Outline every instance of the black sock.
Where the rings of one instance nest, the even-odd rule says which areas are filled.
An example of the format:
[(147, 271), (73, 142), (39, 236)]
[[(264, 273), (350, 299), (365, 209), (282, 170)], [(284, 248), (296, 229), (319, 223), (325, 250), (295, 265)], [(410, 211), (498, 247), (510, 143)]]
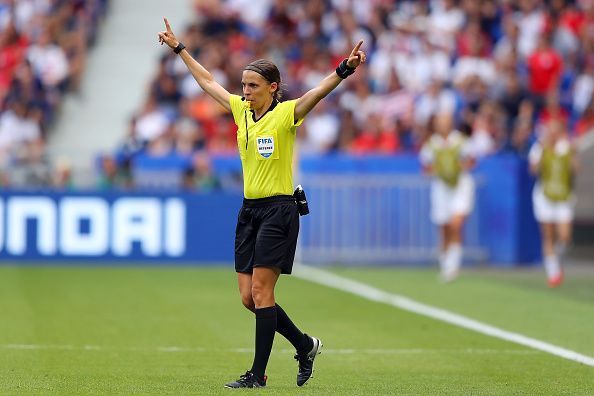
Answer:
[(301, 354), (309, 352), (313, 346), (312, 344), (312, 340), (301, 332), (291, 320), (283, 309), (276, 303), (277, 323), (276, 331), (285, 337), (295, 348), (299, 354)]
[(251, 372), (261, 379), (264, 379), (265, 372), (271, 351), (277, 324), (277, 310), (275, 305), (271, 307), (259, 308), (255, 308), (256, 324), (255, 349), (255, 355)]

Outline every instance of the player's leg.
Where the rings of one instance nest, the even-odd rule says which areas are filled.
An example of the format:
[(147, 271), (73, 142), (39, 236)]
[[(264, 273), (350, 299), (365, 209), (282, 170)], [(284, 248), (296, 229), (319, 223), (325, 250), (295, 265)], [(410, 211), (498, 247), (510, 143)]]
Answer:
[(256, 323), (255, 342), (255, 353), (252, 368), (236, 381), (224, 385), (229, 388), (245, 388), (262, 387), (266, 385), (266, 379), (265, 372), (273, 344), (276, 327), (276, 307), (274, 299), (274, 288), (280, 274), (280, 269), (269, 267), (258, 267), (253, 269), (253, 274), (243, 273), (238, 273), (238, 281), (242, 302), (246, 308), (252, 310), (255, 314)]
[(255, 374), (258, 378), (265, 378), (265, 371), (271, 351), (277, 326), (277, 315), (274, 294), (274, 289), (280, 273), (280, 269), (273, 267), (255, 267), (252, 277), (252, 297), (255, 304), (256, 327), (255, 346), (255, 354), (251, 372)]
[(571, 241), (572, 229), (572, 225), (571, 221), (561, 221), (554, 225), (556, 235), (554, 238), (554, 251), (557, 262), (558, 270), (556, 275), (549, 279), (549, 286), (554, 287), (560, 285), (563, 281), (564, 276), (563, 269), (563, 261), (567, 247)]
[[(255, 313), (255, 305), (252, 293), (252, 283), (254, 256), (257, 233), (257, 222), (253, 222), (254, 212), (253, 208), (246, 207), (242, 207), (238, 216), (235, 239), (235, 268), (238, 278), (238, 283), (241, 299), (244, 306)], [(262, 387), (266, 385), (266, 381), (264, 377), (259, 377), (251, 371), (247, 371), (243, 376), (242, 374), (238, 380), (225, 384), (226, 388), (247, 388)]]
[(556, 238), (557, 243), (555, 247), (557, 255), (563, 255), (567, 247), (571, 242), (572, 236), (572, 224), (569, 220), (568, 222), (561, 222), (556, 224), (557, 232), (557, 240)]
[[(277, 318), (277, 326), (276, 331), (287, 339), (295, 348), (298, 354), (306, 354), (312, 349), (313, 345), (312, 337), (308, 336), (300, 331), (280, 305), (276, 304)], [(252, 296), (252, 278), (251, 274), (244, 274), (238, 273), (238, 281), (241, 298), (243, 304), (246, 308), (255, 313), (255, 305)]]
[(462, 235), (464, 224), (467, 216), (463, 214), (457, 214), (452, 217), (449, 225), (450, 233), (450, 244), (448, 250), (448, 258), (451, 262), (451, 271), (454, 278), (458, 275), (461, 266), (463, 253), (462, 242)]
[(540, 223), (543, 262), (549, 286), (554, 287), (559, 285), (562, 280), (562, 274), (558, 258), (555, 251), (555, 228), (554, 224), (557, 222), (558, 212), (556, 205), (545, 197), (541, 187), (537, 184), (533, 191), (533, 205), (535, 218)]
[[(282, 335), (294, 346), (296, 353), (294, 357), (298, 362), (298, 373), (296, 379), (297, 386), (303, 386), (312, 376), (314, 369), (314, 361), (317, 355), (321, 352), (322, 342), (318, 339), (301, 332), (301, 330), (296, 326), (281, 306), (277, 304), (277, 332)], [(295, 253), (299, 226), (299, 220), (297, 215), (295, 215), (283, 248), (285, 252), (282, 262), (283, 273), (291, 273)]]
[(555, 251), (560, 260), (563, 257), (567, 247), (571, 243), (572, 233), (573, 211), (573, 203), (570, 199), (570, 201), (556, 203), (555, 208), (556, 238)]
[(439, 227), (440, 239), (440, 251), (438, 261), (439, 261), (440, 277), (445, 280), (447, 272), (447, 251), (450, 244), (450, 239), (449, 222), (451, 215), (451, 195), (449, 192), (447, 187), (440, 181), (434, 180), (431, 185), (430, 196), (431, 208), (430, 213), (431, 221)]
[(544, 257), (552, 256), (555, 253), (554, 248), (554, 223), (548, 222), (544, 222), (540, 224), (541, 228), (542, 240), (542, 252)]
[(447, 223), (439, 226), (440, 234), (440, 245), (439, 262), (440, 272), (442, 279), (445, 279), (447, 271), (448, 264), (447, 257), (448, 259), (447, 251), (448, 253), (448, 248), (451, 242), (450, 239), (450, 232), (449, 225)]
[(544, 265), (549, 285), (552, 287), (558, 286), (562, 280), (562, 276), (561, 269), (558, 258), (555, 252), (555, 227), (554, 223), (548, 222), (543, 222), (541, 225), (542, 251), (544, 258)]
[(246, 273), (237, 273), (238, 279), (238, 283), (241, 300), (244, 307), (253, 312), (255, 311), (255, 304), (252, 295), (252, 274)]
[(462, 264), (463, 252), (463, 230), (465, 222), (468, 216), (472, 211), (474, 207), (475, 195), (475, 185), (474, 180), (471, 175), (466, 174), (460, 177), (458, 184), (452, 192), (451, 211), (451, 215), (449, 221), (450, 243), (448, 247), (447, 256), (448, 267), (449, 271), (447, 280), (454, 280), (458, 275)]
[[(299, 215), (294, 201), (276, 207), (274, 211), (268, 211), (258, 234), (262, 237), (256, 244), (256, 250), (265, 262), (279, 268), (282, 274), (290, 274), (292, 270), (299, 231)], [(302, 386), (312, 377), (314, 358), (319, 354), (322, 344), (320, 340), (303, 333), (294, 323), (284, 309), (277, 304), (276, 309), (277, 319), (276, 330), (288, 340), (296, 349), (295, 357), (299, 364), (299, 368), (297, 376), (297, 385)]]

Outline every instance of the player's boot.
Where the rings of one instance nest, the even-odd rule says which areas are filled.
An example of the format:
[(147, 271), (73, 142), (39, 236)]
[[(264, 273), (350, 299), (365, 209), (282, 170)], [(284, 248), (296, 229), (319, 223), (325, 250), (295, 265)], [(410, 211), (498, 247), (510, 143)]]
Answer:
[(557, 287), (561, 285), (563, 281), (563, 274), (562, 272), (555, 276), (548, 279), (548, 286), (552, 288), (553, 288)]
[(306, 333), (305, 335), (312, 339), (313, 344), (312, 348), (308, 353), (301, 355), (295, 354), (294, 358), (298, 361), (298, 365), (299, 367), (297, 377), (297, 385), (300, 386), (304, 385), (312, 376), (314, 369), (314, 361), (317, 355), (321, 353), (321, 349), (323, 345), (321, 341), (314, 337), (308, 336)]
[(260, 388), (266, 386), (267, 377), (265, 375), (263, 379), (258, 378), (255, 374), (248, 370), (244, 375), (241, 375), (239, 379), (233, 382), (225, 384), (225, 388)]

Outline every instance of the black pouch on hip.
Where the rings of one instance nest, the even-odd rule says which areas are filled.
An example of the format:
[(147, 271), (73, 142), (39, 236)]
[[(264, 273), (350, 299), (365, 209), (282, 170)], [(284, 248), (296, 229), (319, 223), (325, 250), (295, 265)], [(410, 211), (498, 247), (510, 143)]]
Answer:
[(300, 215), (301, 217), (310, 213), (308, 206), (308, 204), (305, 193), (301, 185), (298, 185), (295, 190), (293, 194), (293, 195), (296, 200), (298, 211)]

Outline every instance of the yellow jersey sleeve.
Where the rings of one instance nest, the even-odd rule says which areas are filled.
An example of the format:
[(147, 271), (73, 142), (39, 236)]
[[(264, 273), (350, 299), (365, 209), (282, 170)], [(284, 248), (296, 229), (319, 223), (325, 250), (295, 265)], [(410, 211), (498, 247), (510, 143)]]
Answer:
[(288, 128), (292, 129), (293, 132), (295, 132), (296, 128), (303, 123), (303, 119), (297, 120), (294, 119), (296, 100), (290, 100), (281, 103), (283, 110), (283, 122), (286, 126)]
[(246, 102), (242, 100), (242, 98), (238, 95), (231, 94), (230, 97), (230, 101), (229, 101), (231, 109), (235, 124), (239, 126), (242, 121), (244, 117), (244, 112), (247, 106)]

